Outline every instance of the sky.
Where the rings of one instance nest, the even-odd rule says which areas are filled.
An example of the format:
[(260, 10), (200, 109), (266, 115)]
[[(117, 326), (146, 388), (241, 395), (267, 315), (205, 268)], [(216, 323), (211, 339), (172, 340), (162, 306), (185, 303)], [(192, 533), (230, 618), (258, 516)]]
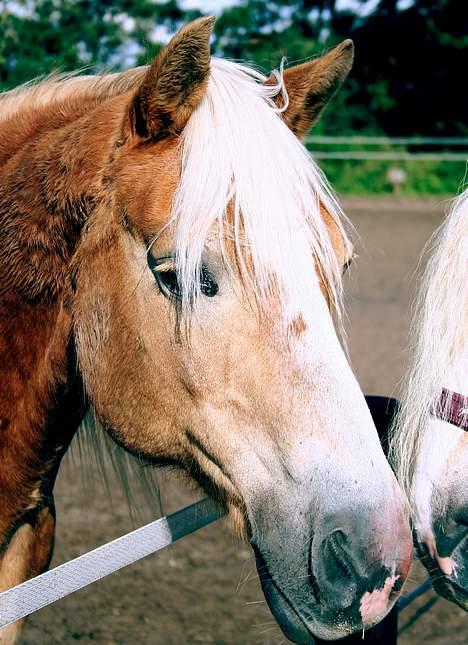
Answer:
[[(187, 9), (199, 9), (205, 13), (219, 14), (225, 8), (239, 3), (243, 0), (180, 0), (180, 4)], [(380, 0), (338, 0), (337, 5), (337, 9), (351, 9), (356, 13), (365, 15), (372, 11)], [(13, 10), (18, 15), (26, 15), (31, 9), (27, 5), (25, 6), (12, 0), (0, 0), (0, 13), (6, 9)], [(400, 9), (404, 9), (412, 4), (412, 0), (400, 0), (399, 4)]]
[[(206, 13), (211, 12), (214, 14), (220, 13), (225, 8), (232, 5), (239, 4), (239, 0), (182, 0), (181, 4), (188, 9), (199, 9)], [(377, 5), (379, 0), (368, 0), (364, 2), (357, 0), (339, 0), (337, 7), (339, 10), (344, 9), (353, 9), (355, 13), (361, 13), (365, 14), (370, 12)], [(410, 4), (410, 0), (401, 0), (405, 4)]]
[(181, 0), (182, 6), (187, 9), (199, 9), (205, 12), (213, 12), (214, 14), (219, 13), (225, 8), (233, 5), (237, 3), (236, 0)]

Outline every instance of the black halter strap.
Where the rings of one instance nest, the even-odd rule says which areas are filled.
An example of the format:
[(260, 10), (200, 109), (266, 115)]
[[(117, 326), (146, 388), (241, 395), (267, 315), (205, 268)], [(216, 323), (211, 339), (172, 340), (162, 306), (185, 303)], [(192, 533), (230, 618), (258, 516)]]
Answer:
[(432, 413), (434, 417), (447, 422), (463, 430), (468, 432), (468, 396), (442, 388), (441, 394), (433, 406)]

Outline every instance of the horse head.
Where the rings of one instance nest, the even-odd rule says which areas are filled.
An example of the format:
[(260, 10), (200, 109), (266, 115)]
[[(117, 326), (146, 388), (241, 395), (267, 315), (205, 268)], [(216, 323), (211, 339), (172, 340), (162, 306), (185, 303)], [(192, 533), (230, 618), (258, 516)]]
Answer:
[(468, 285), (467, 281), (468, 243), (468, 190), (455, 201), (451, 212), (432, 240), (432, 254), (425, 270), (413, 324), (413, 361), (406, 379), (401, 412), (398, 419), (393, 444), (393, 453), (400, 480), (407, 493), (413, 513), (415, 542), (422, 561), (432, 576), (434, 587), (440, 594), (468, 611), (468, 480), (466, 475), (468, 464)]
[(97, 175), (100, 190), (73, 262), (73, 329), (80, 369), (88, 397), (107, 430), (124, 448), (150, 461), (180, 465), (229, 510), (233, 526), (252, 543), (266, 599), (288, 638), (300, 642), (312, 642), (312, 634), (333, 639), (375, 623), (390, 610), (407, 575), (411, 556), (411, 543), (404, 501), (381, 449), (375, 427), (334, 326), (341, 310), (341, 274), (352, 253), (338, 206), (323, 177), (300, 141), (346, 76), (352, 64), (352, 44), (348, 40), (320, 58), (266, 78), (245, 66), (211, 58), (209, 44), (213, 19), (201, 19), (183, 27), (139, 78), (135, 87), (98, 105), (84, 123), (94, 140), (88, 155), (101, 155), (106, 146), (109, 152)]

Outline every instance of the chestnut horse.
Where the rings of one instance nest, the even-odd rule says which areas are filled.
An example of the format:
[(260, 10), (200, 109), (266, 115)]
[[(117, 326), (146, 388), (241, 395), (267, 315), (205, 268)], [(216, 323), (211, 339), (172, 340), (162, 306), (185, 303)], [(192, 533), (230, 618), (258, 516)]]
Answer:
[(468, 189), (455, 200), (452, 210), (432, 240), (433, 251), (425, 271), (413, 324), (414, 350), (413, 361), (406, 380), (401, 410), (396, 426), (392, 449), (393, 457), (400, 479), (408, 495), (413, 512), (416, 544), (422, 560), (433, 578), (434, 587), (441, 595), (468, 611)]
[[(312, 633), (331, 639), (374, 624), (390, 610), (406, 576), (412, 555), (405, 501), (381, 450), (373, 422), (335, 331), (332, 314), (340, 321), (341, 274), (352, 253), (335, 199), (300, 141), (346, 76), (352, 64), (352, 43), (347, 41), (320, 58), (266, 78), (245, 66), (211, 58), (209, 44), (213, 18), (188, 23), (163, 49), (149, 68), (99, 77), (53, 79), (4, 95), (0, 103), (0, 280), (1, 430), (0, 589), (5, 589), (42, 571), (50, 561), (54, 536), (53, 483), (61, 459), (89, 405), (107, 430), (124, 449), (153, 462), (180, 465), (228, 510), (234, 526), (253, 546), (266, 597), (286, 636), (298, 642), (312, 642)], [(17, 626), (2, 635), (3, 642), (13, 642)]]

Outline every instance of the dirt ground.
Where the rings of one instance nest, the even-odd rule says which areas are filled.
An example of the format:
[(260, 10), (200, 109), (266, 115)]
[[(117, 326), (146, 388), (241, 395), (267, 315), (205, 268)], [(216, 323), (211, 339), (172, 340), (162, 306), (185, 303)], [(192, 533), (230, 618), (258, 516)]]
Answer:
[[(77, 641), (106, 645), (215, 643), (222, 644), (277, 644), (285, 642), (263, 600), (249, 546), (237, 543), (222, 522), (218, 522), (166, 549), (63, 600), (31, 617), (24, 633), (23, 645), (71, 644)], [(441, 219), (445, 204), (430, 202), (365, 201), (356, 199), (345, 202), (346, 210), (362, 239), (356, 250), (359, 256), (347, 280), (350, 350), (357, 376), (365, 393), (392, 395), (404, 366), (404, 349), (409, 319), (409, 307), (414, 281), (412, 275), (417, 256)], [(125, 500), (116, 483), (111, 481), (113, 504), (93, 469), (84, 478), (78, 465), (69, 459), (62, 469), (56, 489), (58, 524), (54, 566), (133, 528)], [(461, 610), (438, 598), (431, 591), (400, 615), (401, 645), (428, 643), (438, 645), (468, 642), (467, 617)], [(165, 476), (161, 484), (162, 511), (166, 513), (200, 496), (172, 475)], [(407, 591), (425, 577), (421, 569), (414, 566)], [(155, 515), (141, 503), (142, 521), (150, 521)]]

